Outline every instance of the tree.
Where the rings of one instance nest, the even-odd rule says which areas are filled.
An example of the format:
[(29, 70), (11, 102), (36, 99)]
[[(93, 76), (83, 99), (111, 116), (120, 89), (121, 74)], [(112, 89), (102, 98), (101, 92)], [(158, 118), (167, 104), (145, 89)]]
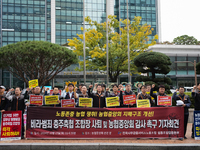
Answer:
[(28, 81), (34, 79), (38, 79), (39, 83), (40, 86), (44, 86), (46, 84), (52, 79), (60, 72), (72, 64), (78, 63), (78, 59), (76, 55), (73, 51), (61, 46), (49, 42), (41, 41), (22, 41), (24, 42), (20, 42), (8, 45), (0, 48), (0, 67), (8, 70), (15, 76), (20, 80), (24, 81), (28, 86)]
[(159, 84), (169, 84), (171, 83), (171, 79), (167, 77), (161, 78), (156, 78), (155, 74), (163, 74), (165, 75), (170, 72), (171, 69), (170, 68), (171, 63), (170, 58), (166, 55), (162, 53), (156, 52), (144, 52), (146, 53), (142, 53), (134, 58), (134, 64), (137, 66), (138, 72), (150, 74), (148, 73), (151, 73), (151, 78), (148, 76), (140, 76), (136, 77), (136, 80), (142, 82), (147, 82), (151, 81), (156, 83)]
[(200, 45), (200, 41), (199, 41), (195, 38), (193, 36), (183, 35), (181, 36), (177, 36), (179, 37), (174, 38), (173, 43), (176, 45)]
[[(116, 18), (116, 16), (109, 16), (108, 28), (109, 42), (109, 77), (112, 82), (116, 82), (118, 76), (122, 73), (128, 72), (128, 65), (127, 44), (127, 20), (121, 20), (121, 27), (119, 28), (119, 22)], [(96, 21), (92, 21), (89, 17), (86, 17), (85, 20), (90, 26), (91, 28), (87, 29), (85, 33), (86, 55), (86, 69), (106, 71), (106, 22), (102, 23), (97, 23)], [(148, 36), (152, 34), (153, 28), (149, 25), (145, 24), (140, 26), (141, 17), (135, 17), (131, 24), (128, 19), (130, 46), (130, 57), (132, 61), (135, 56), (141, 53), (145, 50), (150, 46), (156, 44), (157, 34), (154, 38), (150, 43)], [(75, 38), (67, 40), (70, 42), (67, 44), (73, 48), (77, 55), (83, 56), (83, 34), (77, 34), (79, 39)], [(136, 72), (136, 68), (133, 62), (131, 62), (131, 73)], [(80, 61), (79, 63), (82, 68), (79, 70), (83, 70), (83, 61)], [(114, 32), (119, 29), (121, 33)]]

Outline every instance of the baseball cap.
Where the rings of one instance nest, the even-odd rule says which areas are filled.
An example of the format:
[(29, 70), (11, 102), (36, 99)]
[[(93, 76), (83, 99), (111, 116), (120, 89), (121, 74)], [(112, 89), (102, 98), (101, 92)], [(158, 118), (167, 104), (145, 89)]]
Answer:
[(0, 87), (2, 89), (6, 89), (2, 84)]

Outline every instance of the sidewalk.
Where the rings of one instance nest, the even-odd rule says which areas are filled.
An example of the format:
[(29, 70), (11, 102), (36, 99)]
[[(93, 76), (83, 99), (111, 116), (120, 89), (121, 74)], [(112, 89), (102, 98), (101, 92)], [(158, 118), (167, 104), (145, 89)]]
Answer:
[(192, 123), (188, 124), (187, 134), (186, 136), (188, 139), (181, 141), (177, 139), (152, 139), (154, 140), (146, 139), (94, 139), (65, 139), (47, 140), (49, 139), (41, 140), (28, 140), (4, 141), (0, 141), (0, 149), (5, 150), (13, 150), (19, 149), (28, 150), (47, 150), (45, 149), (52, 150), (63, 150), (70, 149), (68, 150), (77, 149), (85, 150), (94, 149), (98, 149), (98, 150), (102, 149), (106, 150), (115, 149), (134, 149), (142, 149), (140, 150), (147, 149), (178, 149), (190, 149), (194, 150), (196, 149), (200, 149), (200, 142), (199, 140), (195, 140), (191, 138), (191, 131)]

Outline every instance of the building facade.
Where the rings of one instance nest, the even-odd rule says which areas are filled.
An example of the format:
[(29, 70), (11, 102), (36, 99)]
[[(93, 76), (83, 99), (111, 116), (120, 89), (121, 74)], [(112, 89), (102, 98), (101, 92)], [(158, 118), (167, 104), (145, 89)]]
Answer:
[[(149, 51), (160, 52), (166, 54), (170, 59), (172, 63), (171, 67), (171, 71), (167, 74), (167, 77), (171, 78), (172, 82), (172, 86), (176, 88), (177, 87), (181, 86), (188, 87), (193, 87), (195, 84), (195, 79), (194, 66), (192, 63), (188, 63), (184, 62), (177, 63), (177, 61), (187, 61), (194, 62), (195, 59), (197, 63), (200, 62), (200, 45), (167, 45), (157, 44), (148, 48)], [(200, 80), (199, 75), (197, 75), (197, 81), (200, 82)]]
[[(83, 0), (0, 0), (0, 26), (1, 30), (0, 33), (0, 45), (1, 47), (9, 44), (27, 40), (40, 40), (47, 41), (61, 45), (66, 43), (67, 39), (71, 39), (82, 33), (81, 29), (83, 21)], [(84, 0), (85, 10), (85, 16), (89, 16), (93, 20), (100, 22), (106, 22), (106, 7), (108, 11), (108, 15), (116, 15), (118, 19), (126, 19), (126, 0)], [(150, 39), (156, 34), (158, 34), (158, 9), (158, 0), (128, 0), (129, 10), (129, 19), (132, 20), (136, 16), (140, 16), (143, 18), (141, 24), (146, 23), (151, 25), (154, 29), (153, 34)], [(55, 77), (55, 79), (49, 84), (60, 85), (68, 80), (72, 81), (76, 79), (79, 83), (83, 82), (83, 76), (81, 71), (76, 77), (71, 72), (77, 73), (73, 70), (77, 67), (79, 67), (77, 63), (67, 68), (59, 75)], [(7, 71), (0, 69), (0, 83), (8, 87), (13, 87), (17, 86), (24, 87), (24, 83), (16, 78)], [(99, 81), (104, 82), (104, 78), (106, 78), (105, 73), (96, 73), (94, 70), (92, 74), (88, 69), (87, 82), (95, 82)], [(126, 82), (127, 75), (123, 75), (119, 78), (119, 82)], [(90, 28), (87, 24), (85, 28)]]

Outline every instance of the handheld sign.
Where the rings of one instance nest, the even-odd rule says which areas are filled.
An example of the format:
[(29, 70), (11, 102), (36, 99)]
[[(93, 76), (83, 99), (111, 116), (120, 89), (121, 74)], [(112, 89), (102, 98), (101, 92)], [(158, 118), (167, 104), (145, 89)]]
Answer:
[(41, 95), (30, 95), (30, 104), (37, 105), (43, 105), (43, 96)]
[(89, 107), (93, 107), (93, 99), (91, 98), (79, 98), (79, 106), (82, 107), (86, 107), (84, 106)]
[(200, 140), (200, 111), (194, 111), (194, 134), (195, 140)]
[(29, 83), (29, 88), (34, 88), (38, 86), (38, 79), (33, 79), (35, 80), (30, 80)]
[(64, 99), (62, 100), (61, 101), (61, 107), (73, 107), (74, 109), (75, 105), (74, 107), (75, 100), (73, 99)]
[(20, 140), (21, 138), (21, 134), (22, 118), (22, 112), (20, 111), (6, 111), (2, 113), (1, 128), (1, 140)]
[(106, 107), (113, 107), (120, 106), (119, 99), (118, 95), (117, 97), (107, 97), (106, 100)]
[(163, 105), (172, 106), (172, 100), (171, 96), (157, 96), (157, 105)]
[(55, 95), (51, 96), (45, 96), (45, 105), (49, 105), (60, 104), (58, 103), (59, 97), (59, 95)]
[[(153, 94), (156, 94), (157, 92), (158, 91), (153, 91)], [(150, 95), (150, 92), (146, 92), (146, 94)]]
[(123, 95), (123, 103), (126, 105), (132, 104), (136, 104), (136, 95)]
[(150, 103), (149, 99), (138, 99), (137, 102), (137, 108), (149, 108), (150, 107)]

